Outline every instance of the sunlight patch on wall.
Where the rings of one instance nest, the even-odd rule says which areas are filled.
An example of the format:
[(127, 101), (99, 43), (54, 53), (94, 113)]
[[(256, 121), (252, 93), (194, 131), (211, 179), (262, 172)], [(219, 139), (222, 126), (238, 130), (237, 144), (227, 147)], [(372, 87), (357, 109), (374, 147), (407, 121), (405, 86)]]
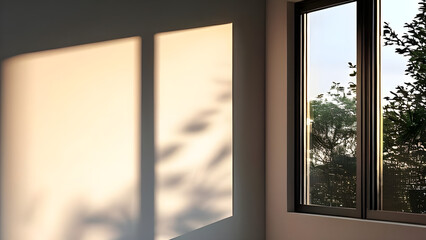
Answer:
[(139, 205), (139, 170), (140, 68), (141, 38), (135, 37), (21, 55), (7, 60), (2, 65), (3, 70), (2, 103), (2, 194), (2, 239), (37, 240), (92, 240), (135, 239), (136, 222)]
[(156, 173), (156, 240), (161, 240), (173, 238), (228, 217), (232, 216), (232, 24), (215, 26), (157, 34), (155, 38), (155, 117)]

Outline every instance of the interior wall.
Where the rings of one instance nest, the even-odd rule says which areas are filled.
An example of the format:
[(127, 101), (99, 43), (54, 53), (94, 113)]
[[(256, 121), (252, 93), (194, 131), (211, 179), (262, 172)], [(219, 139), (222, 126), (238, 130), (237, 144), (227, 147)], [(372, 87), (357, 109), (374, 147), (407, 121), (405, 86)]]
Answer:
[[(233, 131), (233, 215), (228, 218), (182, 235), (175, 239), (265, 239), (265, 175), (264, 148), (265, 90), (264, 80), (265, 74), (265, 0), (229, 0), (207, 1), (186, 0), (180, 1), (166, 0), (118, 1), (110, 0), (101, 2), (80, 0), (72, 1), (58, 1), (2, 0), (0, 10), (0, 61), (3, 62), (10, 58), (24, 54), (130, 37), (140, 37), (142, 42), (141, 57), (141, 133), (139, 174), (140, 190), (139, 239), (153, 240), (155, 236), (155, 185), (154, 80), (154, 36), (159, 33), (231, 23), (233, 30), (233, 93)], [(0, 201), (5, 199), (0, 195)]]
[(287, 134), (294, 129), (288, 129), (287, 124), (293, 117), (288, 114), (287, 97), (287, 87), (293, 83), (291, 58), (292, 48), (288, 36), (292, 36), (291, 23), (288, 22), (288, 14), (291, 13), (293, 4), (288, 5), (288, 1), (282, 0), (267, 0), (266, 59), (266, 166), (266, 240), (291, 239), (325, 239), (329, 240), (372, 239), (424, 239), (426, 235), (426, 227), (417, 225), (336, 217), (308, 214), (294, 213), (292, 207), (293, 203), (288, 203), (288, 195), (291, 190), (287, 185), (289, 161), (294, 161), (287, 156), (287, 150), (293, 143), (287, 139)]

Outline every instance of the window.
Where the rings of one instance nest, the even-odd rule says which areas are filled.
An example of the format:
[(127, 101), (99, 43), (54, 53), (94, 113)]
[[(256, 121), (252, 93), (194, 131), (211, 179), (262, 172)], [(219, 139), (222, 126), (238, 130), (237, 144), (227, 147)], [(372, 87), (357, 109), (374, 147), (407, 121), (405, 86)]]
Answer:
[(295, 95), (290, 109), (294, 109), (295, 171), (295, 210), (301, 212), (426, 224), (426, 37), (426, 0), (404, 2), (392, 0), (357, 1), (337, 0), (307, 0), (295, 4), (295, 84), (292, 89)]

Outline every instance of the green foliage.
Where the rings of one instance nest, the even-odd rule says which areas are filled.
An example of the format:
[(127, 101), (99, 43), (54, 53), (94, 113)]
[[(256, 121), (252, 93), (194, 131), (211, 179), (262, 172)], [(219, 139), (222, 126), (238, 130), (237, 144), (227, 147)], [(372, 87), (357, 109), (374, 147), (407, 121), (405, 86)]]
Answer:
[[(325, 96), (321, 94), (314, 100), (310, 101), (310, 115), (312, 119), (310, 155), (311, 162), (310, 167), (310, 184), (311, 204), (346, 207), (355, 207), (356, 177), (356, 84), (353, 82), (349, 82), (347, 88), (338, 83), (334, 82), (329, 91)], [(356, 69), (356, 66), (349, 63), (350, 68)], [(355, 70), (351, 76), (355, 77), (356, 72)]]
[(396, 45), (395, 52), (402, 55), (408, 59), (407, 67), (405, 71), (414, 81), (408, 82), (401, 86), (397, 86), (395, 90), (391, 92), (392, 97), (386, 97), (387, 103), (383, 108), (383, 135), (384, 187), (384, 209), (388, 210), (412, 212), (426, 212), (426, 205), (420, 208), (413, 197), (419, 194), (415, 192), (426, 193), (426, 88), (426, 1), (422, 0), (420, 4), (419, 12), (415, 17), (412, 22), (404, 25), (407, 30), (401, 37), (391, 28), (390, 23), (385, 23), (383, 35), (384, 33), (385, 46)]

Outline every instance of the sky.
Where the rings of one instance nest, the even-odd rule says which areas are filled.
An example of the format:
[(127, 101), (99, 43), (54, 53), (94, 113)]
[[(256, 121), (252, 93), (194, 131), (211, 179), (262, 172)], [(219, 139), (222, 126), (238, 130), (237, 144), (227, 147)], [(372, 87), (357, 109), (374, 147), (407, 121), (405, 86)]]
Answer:
[(350, 3), (314, 12), (308, 14), (308, 95), (309, 99), (313, 99), (319, 94), (326, 93), (330, 88), (333, 82), (346, 83), (350, 81), (356, 81), (354, 77), (349, 77), (350, 70), (348, 66), (348, 62), (356, 63), (356, 3)]
[[(405, 71), (407, 62), (407, 58), (395, 53), (395, 46), (384, 46), (382, 41), (381, 55), (382, 59), (381, 65), (382, 63), (382, 97), (391, 96), (390, 91), (394, 91), (395, 87), (409, 81), (412, 81), (410, 77), (405, 75)], [(402, 1), (398, 0), (382, 0), (382, 23), (387, 21), (400, 37), (407, 30), (403, 27), (405, 23), (410, 23), (417, 13), (418, 11), (418, 0), (406, 0)]]
[[(355, 78), (348, 76), (353, 71), (348, 68), (348, 62), (356, 63), (356, 3), (350, 3), (314, 12), (308, 14), (308, 97), (311, 101), (319, 94), (326, 93), (329, 89), (333, 82), (339, 82), (346, 85), (351, 81), (356, 82)], [(400, 55), (395, 53), (395, 48), (392, 46), (383, 47), (383, 43), (381, 43), (382, 67), (382, 97), (389, 96), (389, 92), (405, 82), (410, 81), (410, 77), (406, 76), (404, 71), (406, 67), (407, 59)], [(411, 22), (418, 11), (418, 0), (382, 0), (382, 22), (388, 22), (395, 31), (400, 35), (406, 31), (403, 27), (404, 23)]]

